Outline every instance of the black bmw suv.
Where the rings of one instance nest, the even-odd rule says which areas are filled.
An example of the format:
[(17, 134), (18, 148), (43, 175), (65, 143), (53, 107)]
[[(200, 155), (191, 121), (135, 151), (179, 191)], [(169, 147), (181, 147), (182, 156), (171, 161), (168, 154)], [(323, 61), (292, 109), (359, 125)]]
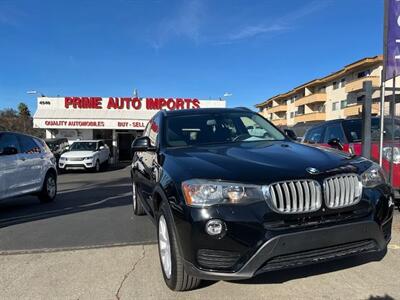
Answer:
[(332, 149), (312, 147), (294, 142), (261, 116), (247, 109), (236, 108), (232, 109), (205, 109), (170, 111), (160, 111), (149, 122), (142, 137), (136, 139), (132, 144), (134, 155), (132, 165), (133, 210), (136, 215), (148, 214), (157, 227), (160, 259), (165, 283), (173, 290), (189, 290), (198, 286), (201, 279), (216, 280), (246, 279), (268, 271), (314, 263), (360, 253), (377, 251), (383, 257), (390, 239), (393, 208), (391, 187), (386, 183), (385, 175), (378, 165), (366, 159)]

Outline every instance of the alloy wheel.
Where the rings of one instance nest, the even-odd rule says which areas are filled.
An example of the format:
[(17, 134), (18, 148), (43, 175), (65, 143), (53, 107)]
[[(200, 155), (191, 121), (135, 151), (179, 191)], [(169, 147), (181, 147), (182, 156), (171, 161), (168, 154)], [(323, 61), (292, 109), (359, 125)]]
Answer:
[(159, 219), (159, 248), (162, 265), (162, 267), (166, 277), (169, 279), (171, 278), (172, 269), (171, 248), (169, 236), (166, 221), (163, 215), (161, 215)]

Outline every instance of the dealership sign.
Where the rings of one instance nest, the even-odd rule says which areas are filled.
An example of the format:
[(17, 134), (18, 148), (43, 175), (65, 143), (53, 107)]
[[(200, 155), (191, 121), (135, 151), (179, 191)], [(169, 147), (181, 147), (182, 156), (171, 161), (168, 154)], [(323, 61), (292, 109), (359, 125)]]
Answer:
[(162, 109), (170, 110), (191, 109), (218, 107), (225, 107), (226, 103), (222, 100), (201, 100), (194, 98), (148, 98), (126, 97), (40, 97), (37, 102), (38, 106), (37, 110), (34, 116), (34, 127), (38, 128), (69, 129), (132, 129), (143, 130), (148, 122), (155, 113)]
[(400, 75), (400, 0), (386, 0), (386, 4), (385, 6), (386, 12), (385, 41), (386, 39), (385, 46), (385, 75), (386, 80), (388, 80), (399, 75)]
[(191, 109), (200, 108), (200, 103), (198, 99), (180, 98), (147, 98), (115, 97), (110, 97), (107, 99), (99, 97), (65, 97), (64, 101), (65, 105), (65, 108), (84, 109), (126, 109), (139, 110), (144, 107), (148, 110), (154, 110), (167, 109), (171, 110), (182, 109)]

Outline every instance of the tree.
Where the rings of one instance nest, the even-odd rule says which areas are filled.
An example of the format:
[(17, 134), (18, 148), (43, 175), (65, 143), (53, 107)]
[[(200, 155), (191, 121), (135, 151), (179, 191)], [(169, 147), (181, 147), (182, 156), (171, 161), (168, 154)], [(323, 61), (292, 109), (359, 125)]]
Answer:
[(32, 135), (40, 137), (44, 137), (45, 131), (42, 129), (33, 128), (33, 119), (29, 110), (28, 106), (24, 103), (20, 103), (18, 106), (18, 112), (14, 109), (10, 108), (5, 108), (7, 109), (0, 110), (0, 130), (18, 132), (26, 133)]
[(18, 109), (19, 116), (20, 116), (24, 118), (30, 118), (31, 116), (31, 115), (30, 111), (28, 107), (25, 103), (21, 102), (20, 104), (19, 102)]

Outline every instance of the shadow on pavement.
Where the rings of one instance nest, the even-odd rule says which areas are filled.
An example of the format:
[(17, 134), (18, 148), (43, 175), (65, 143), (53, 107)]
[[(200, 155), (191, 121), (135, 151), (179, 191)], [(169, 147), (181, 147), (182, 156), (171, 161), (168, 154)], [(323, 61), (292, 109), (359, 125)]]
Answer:
[[(54, 202), (44, 204), (40, 203), (36, 196), (23, 196), (5, 200), (0, 203), (0, 228), (17, 224), (27, 222), (90, 210), (130, 205), (130, 195), (131, 189), (129, 175), (122, 177), (120, 173), (118, 178), (108, 179), (104, 171), (103, 173), (87, 174), (64, 174), (59, 176), (59, 189), (57, 197)], [(116, 168), (108, 170), (113, 171), (123, 169), (127, 165), (121, 165)], [(63, 180), (64, 176), (68, 176), (68, 180)], [(80, 176), (79, 178), (74, 178), (75, 175)], [(101, 176), (104, 178), (97, 179)]]
[(232, 283), (243, 284), (271, 284), (282, 283), (297, 279), (329, 273), (344, 269), (352, 268), (370, 262), (382, 260), (386, 253), (386, 252), (373, 253), (373, 252), (360, 255), (357, 255), (327, 262), (323, 262), (306, 266), (275, 271), (268, 272), (247, 280), (237, 281), (231, 281)]

